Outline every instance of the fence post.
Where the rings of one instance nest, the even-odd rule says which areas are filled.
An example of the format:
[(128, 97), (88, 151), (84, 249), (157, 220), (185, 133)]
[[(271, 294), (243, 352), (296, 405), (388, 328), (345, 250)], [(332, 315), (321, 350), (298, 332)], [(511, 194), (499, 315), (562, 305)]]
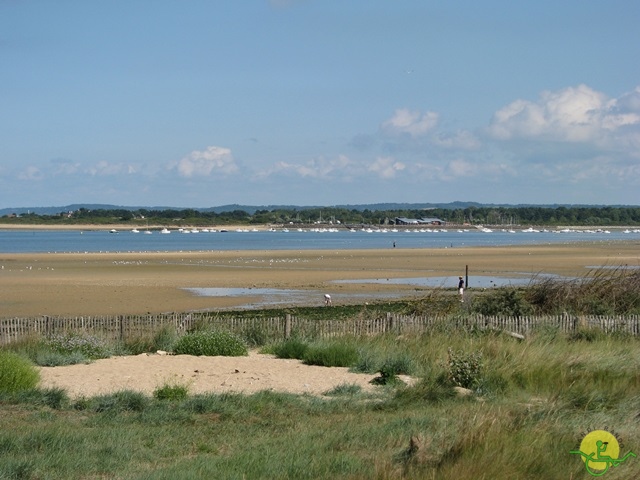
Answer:
[(391, 333), (394, 331), (394, 318), (391, 312), (387, 312), (387, 322), (386, 328), (387, 326), (387, 331)]
[(122, 315), (117, 315), (116, 318), (118, 322), (119, 320), (120, 340), (122, 342), (124, 342), (124, 318), (126, 318)]
[(291, 314), (286, 314), (285, 319), (285, 339), (289, 339), (291, 334)]

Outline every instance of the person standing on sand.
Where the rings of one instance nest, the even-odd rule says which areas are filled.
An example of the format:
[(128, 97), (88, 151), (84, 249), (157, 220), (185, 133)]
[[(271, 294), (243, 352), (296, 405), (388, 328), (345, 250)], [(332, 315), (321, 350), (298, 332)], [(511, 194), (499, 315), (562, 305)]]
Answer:
[(463, 302), (464, 302), (464, 288), (465, 284), (464, 280), (462, 276), (459, 277), (458, 287), (458, 291), (460, 295), (460, 301)]
[(329, 294), (325, 294), (324, 297), (324, 305), (327, 306), (331, 306), (332, 304), (331, 296)]

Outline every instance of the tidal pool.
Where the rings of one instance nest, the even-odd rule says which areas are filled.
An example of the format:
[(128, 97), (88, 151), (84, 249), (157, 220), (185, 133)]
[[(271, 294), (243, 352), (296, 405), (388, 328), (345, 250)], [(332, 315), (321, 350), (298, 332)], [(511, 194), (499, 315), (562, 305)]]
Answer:
[[(325, 292), (331, 294), (334, 304), (345, 303), (354, 303), (354, 300), (363, 301), (395, 300), (413, 296), (417, 292), (405, 290), (394, 292), (344, 293), (335, 292), (329, 288), (322, 291), (318, 290), (310, 290), (267, 288), (231, 288), (221, 287), (215, 288), (208, 287), (204, 288), (184, 288), (196, 296), (224, 297), (254, 297), (253, 301), (232, 308), (260, 308), (285, 305), (302, 306), (323, 305)], [(378, 278), (350, 280), (334, 280), (331, 284), (369, 284), (406, 285), (418, 287), (447, 288), (457, 288), (458, 276), (437, 276), (433, 277), (385, 278)], [(468, 288), (489, 288), (507, 286), (520, 286), (529, 284), (535, 276), (523, 272), (522, 277), (509, 277), (474, 275), (469, 277), (469, 283)], [(551, 275), (538, 275), (537, 278), (544, 277), (555, 277)]]
[[(434, 287), (452, 288), (457, 287), (459, 276), (435, 276), (432, 277), (392, 278), (381, 278), (346, 280), (337, 280), (331, 283), (342, 284), (367, 284), (410, 285), (425, 287)], [(507, 286), (520, 286), (529, 284), (535, 276), (528, 274), (523, 274), (528, 276), (518, 277), (510, 277), (488, 276), (477, 275), (469, 276), (467, 288), (487, 288)], [(556, 277), (552, 275), (537, 275), (537, 278), (541, 278)]]
[(258, 297), (258, 300), (232, 308), (260, 308), (281, 305), (310, 306), (324, 305), (324, 293), (330, 293), (334, 303), (346, 302), (353, 303), (354, 298), (365, 301), (402, 298), (407, 293), (399, 292), (358, 294), (356, 293), (342, 294), (331, 291), (305, 290), (266, 288), (186, 288), (183, 289), (199, 296)]

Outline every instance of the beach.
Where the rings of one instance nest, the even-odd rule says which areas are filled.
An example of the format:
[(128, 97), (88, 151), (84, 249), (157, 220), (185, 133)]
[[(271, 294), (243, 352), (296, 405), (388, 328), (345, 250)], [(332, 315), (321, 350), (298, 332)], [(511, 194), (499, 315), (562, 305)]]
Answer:
[[(374, 302), (378, 295), (391, 293), (407, 298), (420, 295), (426, 288), (408, 284), (375, 283), (368, 280), (428, 277), (455, 277), (469, 273), (469, 286), (473, 288), (475, 277), (532, 278), (540, 274), (551, 274), (566, 277), (583, 277), (593, 268), (640, 264), (640, 241), (569, 244), (421, 249), (317, 250), (283, 250), (111, 253), (48, 253), (0, 255), (0, 304), (3, 317), (50, 315), (102, 315), (176, 312), (240, 308), (263, 299), (249, 290), (238, 296), (203, 296), (186, 289), (227, 288), (259, 289), (289, 289), (336, 294), (346, 302), (356, 303), (368, 298)], [(322, 294), (309, 298), (309, 306), (322, 306)]]
[[(363, 298), (374, 302), (381, 295), (392, 292), (404, 298), (417, 298), (429, 288), (402, 284), (366, 282), (371, 279), (389, 279), (464, 275), (468, 272), (471, 286), (480, 277), (533, 277), (542, 273), (582, 278), (595, 268), (640, 265), (638, 241), (605, 243), (435, 249), (234, 251), (139, 253), (0, 254), (0, 302), (4, 318), (46, 315), (76, 316), (176, 312), (240, 308), (259, 299), (251, 295), (251, 289), (291, 289), (315, 292), (309, 299), (309, 306), (322, 306), (322, 291), (344, 302), (364, 303)], [(252, 392), (269, 390), (320, 395), (340, 385), (355, 384), (370, 391), (372, 376), (352, 373), (345, 369), (308, 366), (299, 361), (278, 359), (252, 351), (248, 357), (218, 357), (164, 356), (155, 354), (108, 358), (88, 364), (40, 368), (41, 386), (64, 388), (71, 397), (92, 396), (130, 388), (150, 395), (155, 389), (167, 384), (187, 385), (191, 393), (214, 392)], [(187, 288), (248, 288), (244, 296), (198, 296)], [(455, 291), (456, 283), (442, 286)], [(353, 280), (347, 283), (334, 283), (339, 280)]]

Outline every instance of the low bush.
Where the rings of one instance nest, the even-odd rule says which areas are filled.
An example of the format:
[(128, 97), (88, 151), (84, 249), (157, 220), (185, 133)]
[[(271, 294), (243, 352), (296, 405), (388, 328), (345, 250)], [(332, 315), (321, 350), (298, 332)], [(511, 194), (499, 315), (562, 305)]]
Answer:
[(362, 387), (356, 384), (348, 384), (344, 383), (346, 384), (341, 384), (328, 391), (323, 394), (329, 396), (352, 396), (358, 394), (362, 391)]
[(476, 296), (474, 301), (473, 310), (478, 313), (489, 316), (494, 315), (517, 316), (523, 316), (532, 314), (534, 310), (532, 306), (527, 302), (522, 291), (518, 289), (503, 287), (495, 290), (483, 295)]
[(245, 328), (241, 333), (241, 337), (245, 343), (252, 348), (261, 347), (269, 342), (269, 335), (267, 331), (259, 326), (256, 325)]
[(463, 351), (455, 352), (449, 347), (447, 364), (448, 378), (453, 384), (460, 387), (471, 389), (478, 387), (482, 380), (482, 352), (474, 352), (468, 353)]
[(57, 351), (53, 351), (47, 348), (45, 348), (34, 354), (34, 361), (37, 365), (49, 367), (73, 365), (84, 363), (90, 363), (90, 359), (80, 352), (61, 353)]
[(303, 363), (310, 365), (316, 365), (330, 367), (350, 367), (356, 364), (358, 360), (358, 351), (353, 345), (342, 343), (332, 343), (328, 344), (312, 345), (306, 349), (303, 358)]
[(46, 339), (46, 345), (55, 352), (65, 355), (80, 354), (87, 358), (92, 360), (104, 358), (108, 358), (112, 353), (110, 346), (101, 338), (91, 335), (83, 335), (76, 333), (67, 333), (65, 334), (53, 335)]
[(123, 390), (112, 394), (99, 396), (89, 400), (89, 407), (99, 413), (118, 413), (130, 411), (135, 412), (143, 412), (149, 404), (149, 400), (143, 393), (129, 390)]
[(115, 354), (122, 355), (136, 355), (144, 353), (154, 353), (158, 351), (172, 351), (178, 337), (175, 327), (171, 325), (165, 325), (157, 330), (137, 336), (130, 337), (118, 343)]
[(190, 333), (180, 338), (175, 344), (174, 349), (174, 354), (183, 354), (199, 356), (245, 356), (249, 354), (246, 346), (239, 337), (229, 332), (223, 331), (208, 331), (204, 330)]
[(183, 400), (187, 398), (188, 394), (188, 387), (183, 385), (172, 385), (166, 384), (156, 389), (153, 393), (154, 398), (161, 400), (167, 400), (174, 401)]
[(399, 375), (408, 375), (412, 373), (414, 369), (413, 360), (409, 355), (396, 355), (385, 359), (377, 369), (377, 371), (380, 375), (372, 380), (371, 383), (379, 385), (391, 385), (396, 384), (401, 381), (396, 377)]
[(26, 390), (34, 389), (37, 385), (40, 379), (39, 373), (31, 361), (13, 352), (0, 351), (0, 392), (11, 393)]
[(301, 360), (303, 359), (308, 348), (308, 344), (298, 339), (289, 339), (276, 344), (270, 349), (276, 357), (284, 359), (297, 359)]
[(20, 403), (28, 403), (34, 405), (44, 405), (55, 410), (61, 410), (66, 408), (70, 402), (67, 392), (61, 388), (56, 387), (44, 389), (36, 388), (19, 392), (13, 398)]

